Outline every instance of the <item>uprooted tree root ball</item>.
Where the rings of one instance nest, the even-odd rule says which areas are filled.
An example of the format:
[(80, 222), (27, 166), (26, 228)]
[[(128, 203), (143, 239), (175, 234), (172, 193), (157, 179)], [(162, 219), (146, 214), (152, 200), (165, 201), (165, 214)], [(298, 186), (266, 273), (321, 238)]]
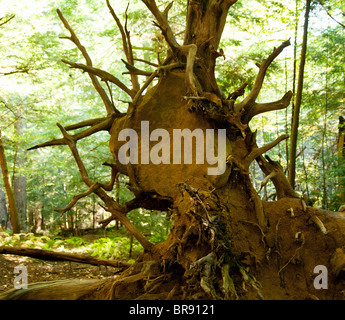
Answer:
[[(253, 219), (250, 201), (244, 207), (241, 201), (227, 205), (221, 205), (215, 195), (185, 192), (179, 204), (187, 214), (174, 213), (179, 221), (174, 227), (168, 240), (156, 246), (149, 252), (144, 252), (138, 260), (118, 277), (104, 280), (65, 280), (33, 284), (26, 290), (14, 290), (2, 296), (12, 299), (189, 299), (343, 299), (345, 255), (341, 246), (344, 241), (344, 235), (341, 231), (345, 226), (344, 218), (340, 213), (322, 212), (310, 207), (304, 208), (300, 199), (291, 200), (286, 198), (275, 202), (264, 202), (263, 206), (269, 220), (269, 225), (264, 229)], [(313, 269), (318, 265), (326, 265), (329, 271), (327, 290), (317, 290), (313, 284), (317, 275)], [(322, 223), (315, 223), (317, 217)]]
[[(263, 155), (289, 136), (283, 135), (266, 145), (258, 146), (255, 133), (250, 130), (250, 120), (258, 114), (285, 108), (289, 105), (292, 93), (288, 92), (278, 101), (266, 103), (257, 102), (267, 70), (273, 61), (290, 43), (286, 41), (279, 45), (261, 64), (252, 90), (245, 96), (246, 83), (227, 95), (219, 90), (215, 75), (216, 59), (225, 54), (218, 48), (229, 9), (235, 0), (218, 0), (188, 1), (184, 43), (179, 45), (168, 22), (168, 14), (171, 4), (162, 12), (154, 0), (142, 0), (153, 16), (168, 45), (166, 56), (151, 72), (136, 69), (127, 22), (124, 26), (107, 0), (107, 5), (121, 33), (128, 72), (132, 85), (131, 89), (108, 72), (94, 67), (86, 49), (59, 10), (58, 15), (71, 36), (65, 37), (73, 42), (85, 58), (86, 64), (63, 61), (71, 67), (87, 72), (93, 84), (103, 101), (107, 112), (107, 117), (85, 121), (69, 126), (58, 125), (63, 136), (32, 148), (67, 145), (71, 150), (87, 190), (73, 198), (69, 205), (59, 211), (64, 212), (72, 208), (81, 198), (94, 192), (103, 202), (104, 208), (112, 214), (109, 218), (101, 222), (104, 226), (115, 219), (119, 220), (142, 245), (145, 251), (136, 262), (115, 279), (87, 282), (74, 281), (34, 284), (24, 291), (13, 291), (1, 297), (16, 299), (250, 299), (343, 299), (345, 255), (343, 249), (345, 242), (345, 220), (341, 214), (317, 210), (307, 206), (304, 200), (297, 195), (287, 180), (280, 164)], [(130, 129), (138, 133), (137, 154), (139, 160), (146, 157), (148, 152), (140, 133), (143, 120), (149, 122), (150, 131), (163, 128), (171, 138), (175, 129), (203, 130), (226, 130), (226, 159), (224, 170), (218, 175), (208, 175), (209, 163), (198, 164), (194, 148), (185, 151), (186, 146), (182, 147), (180, 164), (173, 163), (173, 154), (169, 161), (156, 164), (148, 162), (122, 163), (117, 155), (125, 142), (119, 137), (123, 129)], [(112, 169), (109, 183), (94, 182), (89, 176), (77, 148), (77, 141), (102, 130), (110, 133), (109, 147), (114, 157), (114, 164), (105, 163)], [(141, 208), (170, 211), (173, 226), (168, 237), (164, 242), (154, 245), (133, 225), (126, 215), (130, 210)], [(266, 176), (263, 186), (270, 178), (276, 189), (277, 201), (267, 202), (261, 200), (249, 177), (249, 166), (255, 160)], [(127, 175), (135, 198), (122, 206), (106, 192), (111, 191), (118, 173)], [(123, 114), (117, 110), (106, 92), (100, 84), (99, 79), (120, 87), (131, 99), (127, 113)], [(326, 265), (328, 272), (327, 290), (315, 289), (315, 266)], [(193, 154), (192, 163), (183, 162), (189, 153)], [(213, 146), (218, 146), (220, 136), (215, 133)], [(70, 130), (89, 127), (73, 135)], [(173, 140), (168, 140), (169, 151), (174, 149)], [(141, 83), (138, 76), (144, 76), (146, 80)], [(216, 147), (214, 152), (219, 155), (221, 150)]]

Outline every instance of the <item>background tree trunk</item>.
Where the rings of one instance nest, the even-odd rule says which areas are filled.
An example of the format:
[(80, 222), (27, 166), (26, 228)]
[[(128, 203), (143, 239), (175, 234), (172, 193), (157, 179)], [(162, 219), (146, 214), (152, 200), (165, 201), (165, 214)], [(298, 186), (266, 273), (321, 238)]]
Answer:
[(304, 74), (304, 70), (306, 58), (308, 32), (309, 17), (311, 0), (306, 0), (305, 17), (304, 23), (303, 38), (301, 56), (299, 69), (297, 89), (296, 96), (295, 104), (293, 109), (292, 122), (290, 146), (289, 171), (289, 180), (290, 184), (293, 188), (295, 187), (296, 163), (297, 146), (298, 136), (298, 130), (299, 122), (300, 110), (302, 99), (303, 88)]
[[(3, 190), (1, 184), (0, 187), (0, 224), (2, 228), (6, 228), (7, 214), (6, 196), (4, 191)], [(0, 180), (3, 181), (1, 171), (0, 173)]]
[(7, 163), (5, 155), (4, 146), (3, 148), (1, 132), (0, 130), (0, 163), (6, 192), (8, 199), (11, 216), (12, 227), (13, 233), (19, 233), (20, 231), (17, 209), (13, 192), (10, 181), (10, 177), (9, 176)]
[[(343, 116), (340, 116), (339, 119), (337, 144), (337, 148), (338, 164), (339, 168), (343, 167), (345, 162), (344, 160), (345, 158), (344, 154), (345, 155), (344, 151), (345, 147), (345, 120)], [(344, 177), (340, 170), (340, 172), (338, 175), (338, 186), (340, 193), (340, 199), (345, 202), (345, 193), (344, 195), (345, 186)]]
[(14, 195), (17, 207), (18, 212), (18, 216), (22, 230), (26, 231), (28, 226), (27, 219), (27, 194), (26, 190), (27, 180), (24, 174), (24, 171), (26, 159), (26, 152), (22, 145), (22, 138), (25, 133), (26, 125), (23, 116), (23, 110), (17, 111), (16, 118), (15, 129), (17, 138), (16, 149), (16, 153), (14, 165), (13, 179), (13, 183)]

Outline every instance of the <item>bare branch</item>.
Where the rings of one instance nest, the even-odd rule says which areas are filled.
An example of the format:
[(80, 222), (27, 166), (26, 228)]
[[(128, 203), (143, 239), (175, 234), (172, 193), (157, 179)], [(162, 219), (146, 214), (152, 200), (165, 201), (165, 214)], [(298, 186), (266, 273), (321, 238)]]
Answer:
[[(75, 141), (77, 141), (84, 138), (94, 134), (100, 131), (109, 131), (113, 122), (115, 118), (121, 116), (113, 114), (104, 119), (102, 122), (95, 121), (96, 123), (89, 128), (72, 136)], [(54, 139), (50, 141), (37, 145), (28, 149), (29, 150), (27, 151), (50, 146), (62, 145), (66, 145), (66, 141), (63, 137), (62, 139)], [(90, 124), (85, 125), (86, 121), (81, 123), (80, 123), (66, 127), (65, 130), (71, 130), (85, 126)], [(123, 116), (123, 114), (120, 115)], [(97, 119), (92, 119), (95, 120)], [(92, 120), (87, 120), (90, 121)]]
[(1, 22), (5, 17), (1, 17), (0, 19), (0, 27), (4, 25), (14, 18), (15, 16), (15, 14), (12, 14), (10, 17), (5, 20), (6, 21)]
[(121, 60), (126, 66), (129, 72), (125, 72), (122, 74), (132, 74), (145, 76), (149, 76), (153, 73), (152, 72), (141, 70), (137, 68), (133, 65), (129, 64), (129, 63), (122, 59)]
[[(253, 161), (259, 157), (263, 159), (261, 155), (271, 149), (283, 140), (287, 139), (289, 136), (285, 134), (273, 141), (267, 144), (262, 147), (258, 148), (255, 141), (251, 152), (246, 156), (245, 157), (240, 159), (231, 154), (227, 156), (227, 163), (232, 164), (233, 164), (239, 169), (242, 174), (248, 175), (249, 173), (249, 167), (252, 162)], [(265, 174), (270, 174), (271, 171), (267, 172), (267, 170), (266, 170)]]
[[(127, 5), (126, 12), (126, 18), (125, 29), (123, 26), (121, 22), (117, 16), (114, 10), (110, 4), (109, 0), (107, 0), (107, 5), (111, 14), (114, 19), (121, 34), (123, 46), (127, 61), (129, 64), (134, 65), (133, 51), (131, 42), (130, 38), (130, 34), (128, 30), (127, 29), (127, 13), (128, 7)], [(133, 89), (136, 93), (140, 88), (140, 87), (137, 75), (133, 74), (131, 74), (131, 80), (133, 88)]]
[[(157, 26), (160, 28), (165, 39), (175, 55), (177, 55), (180, 46), (177, 41), (169, 24), (167, 18), (167, 12), (163, 13), (159, 10), (155, 1), (156, 0), (142, 0), (147, 7), (155, 17), (158, 23)], [(171, 5), (169, 4), (167, 8)]]
[(253, 88), (246, 98), (241, 102), (237, 104), (235, 104), (235, 111), (238, 112), (242, 110), (243, 107), (246, 111), (247, 112), (253, 106), (259, 94), (263, 84), (267, 69), (277, 56), (282, 52), (284, 48), (290, 45), (290, 40), (287, 40), (282, 43), (278, 48), (274, 48), (273, 52), (271, 53), (267, 59), (263, 61), (261, 65), (259, 67), (259, 71), (255, 82)]
[(149, 61), (143, 59), (135, 58), (134, 57), (134, 61), (137, 61), (142, 62), (146, 64), (150, 65), (157, 68), (158, 66), (159, 68), (159, 65), (155, 63), (153, 63)]
[(248, 164), (248, 165), (258, 157), (269, 150), (276, 146), (277, 144), (286, 139), (290, 136), (286, 134), (283, 134), (275, 140), (259, 148), (254, 148), (252, 152), (246, 157), (246, 161)]
[(80, 199), (89, 195), (94, 192), (101, 187), (102, 188), (107, 191), (111, 191), (113, 188), (116, 177), (118, 171), (115, 164), (103, 163), (103, 165), (106, 165), (111, 167), (112, 168), (111, 175), (111, 179), (109, 183), (107, 184), (102, 184), (98, 182), (93, 183), (88, 190), (83, 193), (80, 194), (73, 197), (72, 200), (65, 208), (61, 209), (55, 209), (55, 211), (60, 213), (64, 213), (70, 210)]
[(268, 103), (257, 103), (255, 102), (251, 108), (245, 113), (242, 119), (244, 123), (248, 123), (253, 117), (259, 114), (275, 110), (280, 110), (288, 107), (290, 103), (291, 99), (293, 95), (292, 91), (288, 91), (280, 100)]
[(344, 28), (345, 28), (345, 25), (340, 22), (333, 17), (327, 9), (322, 3), (320, 0), (318, 0), (319, 3), (326, 12), (329, 17), (338, 24)]
[(125, 215), (125, 211), (123, 207), (111, 197), (101, 188), (97, 187), (96, 189), (97, 183), (96, 186), (89, 177), (89, 176), (83, 162), (80, 157), (79, 153), (76, 146), (76, 141), (74, 137), (68, 134), (66, 130), (59, 124), (57, 124), (61, 131), (64, 137), (66, 143), (69, 147), (72, 153), (79, 170), (81, 177), (85, 184), (91, 188), (87, 192), (94, 188), (93, 192), (102, 199), (107, 206), (113, 217), (119, 220), (126, 228), (142, 245), (145, 249), (150, 250), (154, 245), (144, 237), (135, 227)]
[[(161, 196), (157, 194), (140, 193), (139, 196), (129, 201), (124, 204), (124, 211), (126, 214), (133, 210), (140, 208), (144, 208), (150, 210), (167, 211), (169, 207), (171, 207), (173, 202), (172, 200)], [(112, 221), (118, 219), (113, 215), (99, 222), (104, 227)], [(109, 211), (108, 209), (102, 206), (104, 210)]]
[(102, 118), (90, 119), (80, 122), (79, 123), (67, 126), (64, 128), (68, 131), (73, 130), (81, 128), (88, 126), (92, 126), (96, 124), (100, 123), (108, 119), (106, 118), (108, 117), (104, 117)]
[(262, 188), (266, 186), (269, 180), (273, 178), (277, 175), (276, 171), (271, 171), (273, 172), (269, 172), (271, 173), (269, 174), (262, 180), (260, 188), (257, 193), (259, 194), (261, 192)]
[(99, 222), (104, 227), (112, 221), (116, 219), (120, 221), (133, 236), (137, 239), (144, 249), (148, 250), (152, 249), (154, 245), (143, 235), (139, 232), (126, 216), (125, 211), (122, 207), (118, 209), (118, 203), (107, 195), (103, 190), (99, 189), (95, 193), (105, 202), (107, 206), (106, 210), (111, 212), (111, 216), (104, 220)]
[(111, 167), (111, 178), (109, 183), (107, 184), (100, 184), (100, 185), (103, 189), (107, 191), (111, 191), (113, 188), (118, 172), (117, 166), (114, 164), (110, 164), (106, 162), (102, 164), (110, 167)]
[(255, 103), (254, 108), (254, 115), (255, 115), (266, 112), (276, 110), (280, 110), (286, 108), (289, 104), (291, 100), (293, 94), (292, 91), (288, 91), (280, 100), (274, 102), (266, 103)]
[(66, 60), (61, 60), (66, 64), (67, 64), (72, 68), (77, 68), (82, 70), (90, 74), (100, 77), (102, 81), (108, 81), (115, 84), (117, 86), (125, 92), (132, 98), (133, 98), (136, 92), (136, 91), (130, 89), (122, 82), (117, 78), (108, 72), (94, 67), (78, 63), (71, 62)]
[(168, 5), (163, 12), (163, 14), (167, 20), (168, 18), (168, 14), (170, 10), (173, 5), (173, 0), (172, 2), (168, 4)]
[(61, 126), (58, 122), (57, 125), (62, 133), (64, 137), (65, 144), (68, 145), (72, 153), (77, 165), (79, 169), (80, 174), (84, 183), (88, 185), (90, 188), (93, 184), (93, 183), (89, 177), (86, 169), (81, 159), (78, 151), (76, 147), (76, 143), (77, 141), (74, 136), (69, 135), (62, 125)]
[(62, 214), (68, 211), (73, 208), (73, 207), (78, 201), (78, 200), (91, 194), (92, 193), (94, 193), (100, 186), (101, 185), (97, 182), (93, 184), (92, 184), (90, 188), (85, 192), (80, 194), (73, 197), (72, 200), (65, 208), (61, 209), (57, 209), (53, 210), (55, 211)]
[[(71, 36), (69, 37), (64, 37), (64, 39), (68, 39), (72, 41), (77, 47), (82, 54), (86, 61), (87, 66), (92, 67), (92, 61), (85, 48), (80, 42), (78, 38), (71, 27), (67, 21), (64, 17), (59, 9), (57, 9), (57, 12), (60, 19), (64, 25), (66, 29), (70, 32)], [(111, 102), (109, 98), (97, 79), (95, 75), (89, 72), (89, 76), (91, 80), (94, 87), (100, 96), (106, 108), (107, 113), (110, 114), (115, 113), (117, 112), (114, 106)]]
[(238, 97), (243, 96), (245, 92), (245, 88), (246, 88), (248, 84), (246, 83), (245, 83), (242, 85), (233, 92), (228, 94), (227, 100), (233, 100), (235, 101)]
[(23, 73), (29, 74), (30, 69), (29, 66), (26, 66), (22, 67), (15, 67), (17, 68), (11, 71), (5, 72), (0, 72), (0, 75), (6, 76), (14, 74)]
[(158, 74), (158, 69), (151, 74), (151, 75), (146, 81), (144, 85), (142, 87), (137, 93), (132, 102), (129, 106), (127, 113), (128, 115), (128, 119), (132, 117), (134, 113), (138, 102), (143, 92), (151, 83)]

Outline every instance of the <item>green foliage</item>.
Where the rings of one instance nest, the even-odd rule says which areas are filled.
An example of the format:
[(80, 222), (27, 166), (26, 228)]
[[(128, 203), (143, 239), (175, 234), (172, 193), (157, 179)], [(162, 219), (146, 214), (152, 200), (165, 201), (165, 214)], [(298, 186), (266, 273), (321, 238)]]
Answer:
[(134, 258), (138, 256), (143, 250), (141, 245), (134, 239), (132, 244), (130, 238), (127, 236), (116, 236), (114, 237), (101, 238), (94, 241), (90, 246), (90, 248), (92, 251), (91, 255), (94, 256), (105, 259), (129, 259), (129, 254), (130, 248), (132, 245), (132, 253), (131, 257)]
[(52, 241), (50, 237), (44, 236), (37, 236), (32, 233), (22, 233), (11, 235), (9, 234), (11, 233), (4, 234), (6, 233), (1, 233), (0, 238), (0, 246), (18, 246), (26, 248), (35, 248), (39, 247), (43, 249)]

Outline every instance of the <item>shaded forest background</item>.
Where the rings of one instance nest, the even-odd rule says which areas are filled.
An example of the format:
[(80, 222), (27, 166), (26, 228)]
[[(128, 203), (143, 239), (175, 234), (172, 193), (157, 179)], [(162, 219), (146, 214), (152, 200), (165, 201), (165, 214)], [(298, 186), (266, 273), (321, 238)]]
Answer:
[[(73, 196), (84, 190), (75, 162), (67, 147), (56, 147), (26, 152), (29, 147), (60, 136), (56, 121), (66, 125), (102, 116), (104, 106), (86, 75), (64, 64), (61, 59), (80, 61), (80, 54), (74, 45), (58, 38), (65, 34), (55, 11), (58, 7), (71, 24), (92, 58), (95, 66), (109, 71), (126, 84), (129, 80), (121, 73), (128, 71), (120, 59), (124, 55), (120, 35), (104, 1), (61, 0), (53, 1), (1, 1), (1, 22), (11, 19), (0, 28), (0, 126), (22, 231), (54, 234), (69, 230), (76, 236), (81, 229), (99, 228), (97, 221), (105, 219), (109, 214), (99, 205), (95, 195), (81, 199), (75, 207), (62, 215), (53, 209), (65, 207)], [(344, 203), (345, 168), (342, 161), (343, 151), (338, 142), (344, 125), (339, 125), (339, 117), (345, 116), (345, 27), (339, 22), (344, 21), (345, 3), (338, 1), (313, 1), (309, 21), (308, 44), (300, 119), (296, 169), (296, 191), (315, 207), (336, 210)], [(254, 1), (236, 2), (228, 18), (220, 47), (224, 50), (225, 59), (218, 59), (217, 80), (224, 92), (233, 91), (246, 82), (250, 91), (258, 70), (256, 64), (264, 59), (274, 46), (290, 38), (292, 44), (272, 63), (258, 101), (276, 101), (286, 92), (295, 88), (302, 40), (304, 9), (304, 1)], [(148, 20), (144, 5), (138, 0), (131, 2), (127, 10), (127, 1), (117, 0), (113, 7), (122, 19), (128, 14), (128, 25), (139, 64), (141, 59), (155, 61), (165, 45), (161, 33)], [(85, 139), (78, 144), (91, 178), (100, 177), (107, 181), (109, 176), (109, 168), (100, 165), (105, 161), (111, 162), (112, 158), (108, 145), (109, 136), (99, 132), (96, 138)], [(262, 145), (291, 130), (292, 103), (288, 108), (257, 116), (251, 123), (252, 129), (258, 128), (257, 142)], [(137, 208), (128, 214), (129, 219), (155, 244), (167, 236), (170, 228), (169, 213), (159, 213)], [(176, 34), (183, 36), (185, 1), (177, 0), (169, 15), (170, 23)], [(127, 178), (119, 174), (113, 194), (122, 204), (134, 197), (127, 187)], [(116, 87), (102, 82), (105, 90), (109, 91), (117, 109), (126, 112), (128, 97)], [(289, 139), (267, 154), (287, 169), (289, 156)], [(3, 229), (10, 227), (8, 203), (0, 178), (0, 219)], [(263, 177), (256, 163), (252, 163), (250, 173), (255, 187), (258, 191)], [(269, 182), (260, 192), (261, 199), (274, 199), (274, 186)], [(149, 65), (142, 63), (141, 69), (152, 70)], [(108, 227), (120, 228), (113, 221)], [(169, 1), (161, 1), (164, 8)]]

